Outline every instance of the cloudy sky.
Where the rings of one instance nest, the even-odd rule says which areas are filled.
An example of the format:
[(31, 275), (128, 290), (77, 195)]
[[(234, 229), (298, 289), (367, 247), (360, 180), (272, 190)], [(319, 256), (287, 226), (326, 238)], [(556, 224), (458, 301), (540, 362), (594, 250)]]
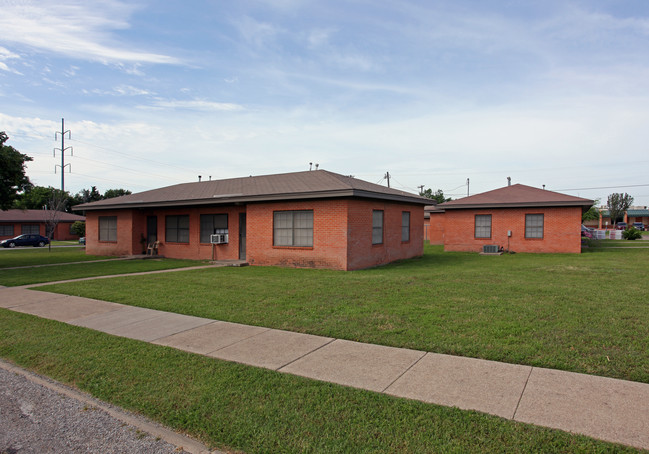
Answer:
[(308, 170), (310, 162), (332, 171), (383, 184), (389, 171), (391, 186), (416, 193), (420, 184), (456, 197), (473, 194), (505, 186), (509, 175), (514, 182), (605, 201), (611, 192), (629, 192), (639, 205), (649, 205), (649, 4), (646, 0), (448, 1), (283, 0), (191, 1), (114, 0), (98, 1), (0, 0), (0, 128), (10, 136), (9, 144), (34, 158), (27, 171), (34, 184), (60, 187), (60, 154), (52, 156), (62, 117), (72, 136), (64, 145), (74, 147), (65, 188), (73, 193), (94, 185), (102, 192), (109, 188), (127, 188), (134, 192), (204, 178), (221, 178)]

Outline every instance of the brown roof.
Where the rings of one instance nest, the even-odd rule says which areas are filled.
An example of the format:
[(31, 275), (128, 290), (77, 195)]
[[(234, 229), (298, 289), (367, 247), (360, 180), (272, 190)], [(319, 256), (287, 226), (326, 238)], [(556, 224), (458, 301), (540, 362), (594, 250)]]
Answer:
[(221, 180), (215, 180), (180, 184), (143, 192), (75, 206), (72, 210), (102, 210), (118, 208), (169, 206), (208, 205), (270, 201), (340, 197), (357, 197), (390, 200), (423, 205), (430, 204), (430, 200), (421, 196), (382, 186), (324, 170), (316, 170), (291, 173), (244, 177)]
[[(5, 211), (0, 211), (0, 222), (44, 222), (50, 218), (48, 210), (28, 210), (12, 209)], [(85, 221), (85, 217), (75, 214), (64, 212), (59, 212), (59, 222), (66, 222)]]
[(594, 200), (571, 196), (555, 192), (519, 184), (512, 185), (475, 195), (443, 203), (437, 207), (446, 210), (476, 208), (530, 207), (580, 206), (584, 209), (587, 209), (594, 204)]

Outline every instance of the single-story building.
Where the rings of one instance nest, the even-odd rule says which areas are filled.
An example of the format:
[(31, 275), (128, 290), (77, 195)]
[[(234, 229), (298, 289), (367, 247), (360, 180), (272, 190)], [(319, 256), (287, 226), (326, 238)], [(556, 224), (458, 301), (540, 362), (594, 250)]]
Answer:
[[(79, 236), (71, 232), (71, 227), (73, 223), (79, 221), (84, 222), (86, 217), (75, 214), (64, 212), (56, 212), (49, 210), (29, 210), (12, 209), (4, 211), (0, 211), (0, 240), (7, 239), (23, 234), (39, 234), (55, 240), (78, 240)], [(52, 219), (58, 222), (52, 234), (48, 231), (48, 222), (53, 223)]]
[(492, 246), (486, 250), (493, 250), (494, 245), (499, 249), (517, 252), (546, 253), (581, 253), (581, 215), (592, 206), (595, 201), (519, 184), (509, 186), (441, 204), (435, 208), (439, 213), (430, 212), (431, 225), (434, 218), (439, 219), (445, 251), (468, 251), (483, 252), (486, 246)]
[[(647, 207), (637, 206), (632, 206), (624, 213), (621, 220), (625, 222), (630, 226), (637, 222), (642, 223), (646, 229), (649, 225), (649, 211)], [(599, 208), (600, 215), (598, 219), (586, 221), (583, 223), (588, 227), (599, 229), (615, 229), (615, 225), (611, 220), (609, 211), (605, 205)]]
[(227, 260), (245, 260), (251, 265), (268, 265), (345, 270), (362, 269), (423, 255), (423, 207), (431, 201), (423, 197), (324, 170), (300, 172), (187, 183), (75, 206), (73, 210), (83, 210), (86, 214), (86, 250), (88, 254), (107, 255), (133, 255), (142, 253), (148, 245), (156, 243), (158, 254), (172, 258)]

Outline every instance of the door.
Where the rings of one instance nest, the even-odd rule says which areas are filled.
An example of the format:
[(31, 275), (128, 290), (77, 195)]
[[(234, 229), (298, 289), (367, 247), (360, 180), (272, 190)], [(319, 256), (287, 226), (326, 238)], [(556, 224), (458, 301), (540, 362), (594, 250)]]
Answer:
[(246, 260), (246, 213), (240, 213), (239, 216), (239, 260)]
[(157, 241), (157, 216), (147, 216), (147, 245)]

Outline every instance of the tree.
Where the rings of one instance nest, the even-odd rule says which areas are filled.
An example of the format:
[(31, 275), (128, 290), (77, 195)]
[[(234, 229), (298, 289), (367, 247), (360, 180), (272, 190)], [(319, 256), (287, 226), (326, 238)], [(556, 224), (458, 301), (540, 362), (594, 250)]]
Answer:
[(15, 199), (13, 207), (24, 210), (31, 209), (47, 209), (52, 200), (63, 200), (62, 211), (69, 211), (72, 204), (72, 198), (67, 191), (63, 192), (59, 189), (50, 186), (46, 187), (38, 186), (33, 186), (28, 188)]
[(73, 197), (74, 201), (74, 205), (102, 200), (103, 198), (101, 194), (98, 191), (96, 186), (92, 186), (91, 189), (83, 189), (80, 191)]
[(599, 220), (600, 214), (600, 212), (597, 206), (600, 202), (600, 199), (596, 199), (594, 205), (589, 208), (582, 216), (582, 221)]
[(133, 193), (129, 190), (121, 189), (107, 189), (103, 196), (103, 199), (108, 199), (132, 194)]
[(18, 193), (22, 191), (31, 184), (28, 177), (25, 174), (25, 163), (33, 160), (32, 158), (19, 152), (11, 146), (4, 145), (9, 138), (4, 131), (0, 133), (0, 209), (7, 210), (11, 208), (14, 201), (17, 197)]
[(607, 203), (608, 208), (612, 225), (615, 226), (619, 219), (623, 219), (624, 214), (632, 204), (634, 199), (626, 193), (613, 193), (608, 196)]
[(56, 228), (60, 220), (62, 211), (63, 211), (67, 202), (67, 193), (59, 190), (53, 191), (47, 205), (47, 209), (44, 210), (45, 214), (46, 235), (50, 240), (48, 248), (51, 252), (51, 242)]
[(70, 227), (70, 232), (81, 237), (85, 236), (85, 229), (86, 225), (85, 222), (81, 221), (75, 221)]
[(452, 200), (451, 198), (446, 198), (443, 193), (444, 192), (440, 189), (439, 189), (434, 193), (431, 191), (433, 190), (429, 188), (419, 194), (422, 196), (434, 200), (438, 203), (443, 203)]

